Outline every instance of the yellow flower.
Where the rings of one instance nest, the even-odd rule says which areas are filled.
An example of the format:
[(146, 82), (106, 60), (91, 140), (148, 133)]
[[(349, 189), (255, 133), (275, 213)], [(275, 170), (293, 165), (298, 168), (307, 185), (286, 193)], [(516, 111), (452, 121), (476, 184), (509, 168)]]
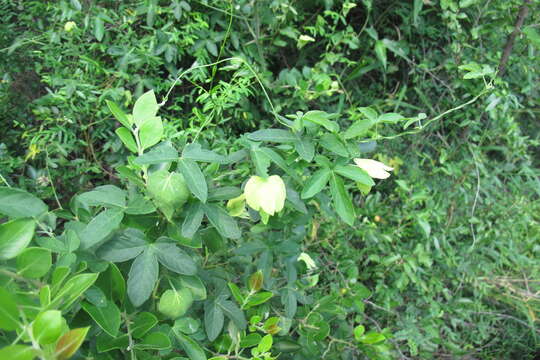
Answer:
[(252, 176), (248, 181), (244, 189), (244, 193), (247, 204), (256, 211), (263, 211), (269, 215), (273, 215), (283, 209), (286, 196), (286, 188), (282, 179), (277, 175), (273, 175), (265, 179), (258, 176)]
[(386, 165), (381, 162), (375, 160), (367, 159), (355, 158), (354, 161), (357, 166), (362, 169), (366, 171), (370, 177), (378, 179), (387, 179), (390, 175), (389, 171), (395, 170), (393, 168)]
[(76, 26), (76, 23), (72, 21), (67, 21), (64, 26), (64, 30), (67, 32), (71, 32)]

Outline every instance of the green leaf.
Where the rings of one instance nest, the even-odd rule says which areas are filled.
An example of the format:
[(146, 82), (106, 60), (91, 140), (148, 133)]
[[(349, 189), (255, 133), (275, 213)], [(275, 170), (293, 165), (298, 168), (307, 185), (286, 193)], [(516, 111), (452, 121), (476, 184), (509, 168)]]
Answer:
[(218, 201), (229, 200), (237, 197), (241, 195), (242, 194), (242, 190), (240, 188), (232, 186), (226, 186), (222, 187), (210, 189), (209, 188), (208, 201)]
[(204, 212), (203, 208), (201, 204), (197, 202), (191, 204), (186, 212), (186, 216), (183, 222), (181, 230), (182, 236), (189, 238), (193, 238), (193, 237), (201, 225), (204, 216)]
[(346, 192), (342, 179), (334, 174), (333, 173), (330, 179), (330, 184), (331, 194), (335, 210), (342, 219), (344, 221), (348, 224), (352, 226), (355, 220), (355, 214), (353, 205), (349, 194)]
[(182, 154), (182, 158), (196, 161), (214, 163), (221, 163), (223, 164), (228, 162), (227, 158), (214, 152), (210, 150), (202, 149), (201, 145), (197, 143), (192, 143), (186, 145), (183, 150)]
[(96, 245), (106, 238), (111, 233), (118, 228), (124, 216), (123, 210), (121, 209), (114, 208), (103, 211), (91, 220), (81, 232), (79, 235), (81, 242), (80, 246), (82, 250), (88, 249)]
[(212, 204), (204, 204), (203, 207), (205, 213), (207, 217), (210, 222), (217, 230), (222, 236), (226, 238), (237, 239), (241, 237), (241, 232), (235, 220), (222, 208), (216, 205)]
[(365, 135), (369, 129), (373, 126), (375, 122), (369, 118), (365, 119), (358, 120), (350, 126), (344, 134), (344, 138), (348, 140), (354, 138)]
[(0, 349), (0, 359), (19, 360), (33, 360), (37, 355), (37, 351), (33, 347), (19, 344), (10, 345)]
[(91, 191), (83, 193), (78, 196), (79, 201), (83, 202), (89, 206), (114, 206), (123, 208), (126, 204), (126, 192), (123, 190), (113, 185), (103, 185), (105, 186), (100, 186)]
[(129, 198), (126, 210), (125, 211), (126, 214), (135, 215), (143, 215), (153, 213), (156, 209), (156, 208), (151, 201), (147, 199), (141, 194), (135, 193)]
[(193, 298), (192, 294), (189, 289), (183, 288), (178, 290), (174, 289), (169, 289), (164, 292), (161, 296), (158, 305), (158, 311), (164, 315), (172, 319), (176, 319), (184, 315), (191, 306), (193, 302)]
[(268, 169), (270, 165), (270, 159), (262, 152), (260, 148), (256, 147), (255, 147), (251, 149), (250, 153), (250, 157), (255, 167), (256, 171), (257, 174), (262, 177), (267, 177), (268, 175)]
[(0, 187), (0, 213), (6, 215), (11, 218), (38, 217), (48, 211), (47, 205), (43, 201), (27, 192), (23, 190), (7, 187)]
[(217, 302), (213, 301), (209, 301), (205, 302), (204, 311), (204, 320), (206, 333), (209, 341), (214, 341), (218, 336), (221, 332), (224, 322), (224, 314), (220, 307), (215, 303)]
[(377, 40), (375, 44), (375, 52), (377, 57), (382, 64), (385, 70), (386, 70), (387, 66), (387, 60), (386, 47), (384, 42), (380, 40)]
[(119, 106), (115, 103), (111, 101), (107, 100), (106, 102), (109, 109), (116, 119), (124, 126), (128, 129), (131, 129), (132, 125), (130, 122), (130, 120), (125, 112), (121, 110)]
[(145, 336), (142, 341), (135, 344), (134, 348), (140, 350), (164, 350), (168, 349), (172, 346), (171, 342), (169, 338), (165, 333), (161, 332), (152, 332)]
[(137, 314), (134, 320), (131, 331), (134, 338), (141, 338), (151, 329), (158, 323), (157, 317), (153, 314), (149, 312), (142, 312)]
[(264, 129), (253, 132), (247, 135), (248, 139), (255, 141), (264, 141), (281, 143), (294, 142), (296, 141), (296, 136), (291, 132), (287, 130), (277, 129)]
[(159, 240), (153, 244), (158, 261), (165, 267), (174, 272), (185, 275), (194, 275), (197, 271), (196, 265), (192, 258), (188, 254), (173, 243), (167, 242), (161, 242)]
[(331, 171), (327, 168), (322, 168), (314, 173), (308, 179), (302, 191), (301, 196), (302, 199), (307, 199), (312, 197), (318, 194), (325, 187), (329, 180), (331, 175)]
[(138, 165), (151, 165), (156, 164), (167, 163), (172, 162), (178, 160), (178, 152), (169, 142), (165, 142), (160, 144), (148, 152), (134, 159), (134, 163)]
[(237, 285), (231, 282), (228, 282), (227, 284), (233, 297), (237, 302), (239, 304), (243, 304), (245, 299), (245, 298), (241, 291)]
[(361, 343), (370, 345), (378, 343), (383, 341), (386, 339), (384, 335), (380, 333), (374, 332), (369, 332), (362, 336), (357, 340), (361, 342)]
[(177, 332), (173, 326), (173, 332), (184, 351), (188, 356), (190, 360), (207, 360), (207, 358), (204, 351), (199, 344), (189, 337), (186, 336), (178, 331)]
[(49, 308), (54, 308), (60, 306), (61, 310), (68, 309), (70, 305), (80, 298), (80, 297), (88, 288), (94, 284), (97, 279), (99, 275), (98, 273), (88, 273), (76, 275), (68, 280), (58, 292), (53, 300), (49, 306)]
[(176, 320), (172, 329), (174, 331), (179, 332), (190, 335), (195, 334), (198, 330), (200, 326), (200, 322), (198, 319), (194, 319), (190, 317), (183, 317)]
[(259, 352), (264, 353), (270, 351), (271, 348), (273, 343), (273, 339), (272, 335), (268, 334), (261, 339), (261, 341), (258, 346), (257, 349)]
[(329, 131), (334, 133), (339, 132), (339, 125), (334, 121), (329, 119), (333, 116), (323, 111), (316, 110), (314, 111), (309, 111), (304, 114), (302, 118), (304, 120), (324, 127)]
[(263, 286), (264, 278), (263, 274), (261, 270), (258, 270), (249, 277), (248, 282), (249, 290), (252, 292), (256, 292), (261, 290)]
[(104, 36), (104, 31), (105, 31), (103, 19), (99, 16), (96, 16), (94, 22), (94, 35), (99, 43), (100, 42), (101, 42)]
[(297, 140), (294, 144), (296, 152), (298, 153), (301, 158), (308, 162), (312, 161), (315, 154), (315, 148), (314, 144), (311, 140), (306, 137), (297, 136)]
[(336, 134), (326, 134), (321, 137), (320, 141), (320, 145), (326, 149), (340, 156), (345, 157), (349, 157), (349, 153), (346, 146), (340, 139)]
[(131, 131), (124, 127), (121, 127), (117, 129), (116, 128), (115, 132), (122, 142), (126, 147), (126, 148), (132, 152), (136, 153), (138, 152), (138, 148), (136, 143), (131, 132)]
[(378, 113), (374, 110), (372, 108), (366, 107), (361, 107), (357, 109), (366, 117), (366, 119), (373, 121), (371, 122), (376, 122), (376, 121), (378, 117)]
[(241, 347), (245, 347), (247, 348), (255, 346), (259, 344), (262, 338), (260, 334), (256, 333), (251, 333), (241, 339), (240, 344)]
[(13, 331), (19, 328), (19, 313), (16, 302), (11, 292), (0, 286), (0, 329), (9, 331)]
[(529, 25), (523, 29), (523, 32), (531, 43), (537, 48), (540, 48), (540, 32), (537, 31), (536, 28), (531, 25)]
[(139, 97), (135, 103), (133, 110), (133, 117), (135, 125), (139, 127), (147, 120), (155, 117), (157, 113), (159, 107), (153, 90), (150, 90)]
[(148, 245), (146, 238), (143, 232), (137, 229), (130, 228), (116, 234), (110, 241), (98, 248), (97, 255), (101, 258), (113, 262), (121, 262), (129, 260), (139, 255)]
[(7, 260), (15, 257), (21, 253), (29, 244), (33, 237), (36, 225), (34, 220), (21, 218), (0, 224), (0, 260)]
[(96, 347), (99, 353), (107, 352), (116, 349), (121, 350), (125, 350), (129, 345), (129, 339), (128, 335), (122, 335), (116, 338), (112, 338), (105, 333), (103, 333), (99, 335), (98, 334), (96, 342)]
[(159, 270), (158, 261), (156, 256), (151, 248), (148, 248), (133, 261), (128, 277), (127, 288), (128, 296), (130, 300), (135, 307), (141, 306), (150, 296), (158, 278)]
[(250, 297), (247, 303), (244, 307), (244, 309), (248, 309), (255, 306), (265, 303), (273, 297), (273, 293), (269, 292), (262, 292), (255, 294)]
[(27, 278), (32, 278), (34, 279), (39, 278), (47, 274), (52, 265), (52, 258), (51, 253), (48, 249), (36, 247), (25, 248), (22, 253), (17, 256), (17, 269), (19, 274)]
[(375, 185), (373, 180), (366, 171), (356, 166), (352, 165), (337, 165), (334, 169), (335, 172), (340, 175), (360, 183), (367, 186), (371, 186)]
[(76, 352), (79, 348), (83, 342), (90, 327), (86, 327), (84, 328), (79, 328), (73, 329), (69, 331), (62, 336), (57, 343), (55, 352), (56, 356), (56, 360), (66, 360), (72, 357)]
[(179, 279), (182, 287), (188, 288), (191, 292), (195, 301), (199, 301), (207, 299), (207, 291), (205, 286), (201, 279), (197, 276), (179, 275)]
[(403, 116), (397, 113), (384, 113), (386, 114), (382, 114), (378, 117), (377, 122), (382, 123), (390, 123), (392, 124), (404, 119), (405, 119)]
[(358, 341), (360, 341), (360, 339), (365, 332), (365, 328), (363, 325), (359, 325), (355, 327), (353, 331), (355, 339)]
[(86, 302), (82, 302), (82, 307), (92, 318), (105, 332), (111, 336), (116, 337), (118, 333), (120, 327), (121, 321), (121, 315), (120, 311), (116, 305), (111, 301), (107, 301), (105, 306), (98, 307), (93, 305)]
[(262, 154), (273, 162), (286, 173), (290, 176), (296, 181), (300, 183), (302, 181), (301, 180), (295, 171), (294, 171), (288, 166), (286, 161), (275, 151), (269, 148), (263, 147), (262, 146), (259, 150)]
[(63, 330), (65, 320), (63, 318), (60, 310), (46, 310), (48, 311), (41, 312), (32, 323), (32, 331), (33, 337), (39, 344), (44, 345), (50, 344), (55, 342), (60, 336)]
[(178, 162), (178, 168), (184, 177), (185, 180), (188, 187), (194, 196), (198, 198), (202, 203), (206, 202), (208, 194), (208, 190), (206, 180), (201, 170), (196, 162), (192, 160), (186, 159), (180, 159)]
[(150, 117), (144, 121), (140, 127), (139, 131), (139, 135), (140, 143), (142, 150), (144, 150), (160, 142), (163, 136), (163, 125), (162, 121), (160, 117)]
[(233, 321), (236, 326), (241, 330), (245, 329), (247, 325), (247, 321), (243, 312), (234, 302), (227, 300), (220, 300), (216, 303), (222, 310), (229, 319)]

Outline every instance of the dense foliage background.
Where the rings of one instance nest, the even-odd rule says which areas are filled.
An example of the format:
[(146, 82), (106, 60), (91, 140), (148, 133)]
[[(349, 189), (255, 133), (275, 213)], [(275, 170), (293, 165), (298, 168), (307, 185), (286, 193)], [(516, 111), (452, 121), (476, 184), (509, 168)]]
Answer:
[[(533, 0), (361, 0), (266, 0), (0, 1), (0, 117), (0, 260), (0, 347), (26, 343), (43, 350), (42, 358), (153, 359), (304, 359), (455, 359), (534, 359), (540, 348), (540, 203), (539, 162), (540, 4)], [(111, 114), (112, 109), (131, 113), (136, 100), (151, 89), (156, 94), (163, 130), (157, 150), (131, 152), (117, 135), (124, 115)], [(266, 224), (238, 198), (247, 178), (277, 174), (285, 179), (288, 200), (284, 211)], [(376, 159), (395, 168), (391, 177), (369, 188), (369, 179), (335, 175), (316, 197), (305, 196), (305, 184), (358, 157)], [(188, 184), (185, 197), (157, 192), (152, 175), (170, 172), (176, 174), (201, 173), (205, 189)], [(119, 217), (118, 208), (127, 208), (111, 231), (96, 239), (83, 230), (98, 219)], [(27, 217), (33, 217), (30, 248), (8, 257), (15, 222), (19, 234), (30, 231)], [(524, 3), (530, 10), (519, 28), (504, 71), (498, 71), (500, 59)], [(35, 339), (40, 324), (57, 322), (62, 329), (48, 342)], [(287, 129), (292, 140), (269, 139), (260, 129)], [(0, 358), (31, 359), (36, 354), (11, 347)], [(150, 285), (150, 300), (134, 294), (136, 283)], [(63, 340), (83, 343), (70, 353), (58, 350)], [(154, 281), (145, 277), (158, 263), (162, 264)], [(145, 261), (152, 264), (136, 275), (134, 269)], [(355, 210), (346, 212), (349, 193)], [(113, 245), (129, 243), (130, 251)], [(201, 217), (194, 231), (191, 219)], [(22, 318), (13, 320), (11, 309)]]

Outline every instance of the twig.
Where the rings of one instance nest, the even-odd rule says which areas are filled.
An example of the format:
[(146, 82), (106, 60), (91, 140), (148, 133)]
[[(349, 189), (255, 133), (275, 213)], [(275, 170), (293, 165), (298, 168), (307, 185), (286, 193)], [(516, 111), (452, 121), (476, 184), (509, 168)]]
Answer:
[[(470, 146), (469, 145), (469, 149), (473, 157), (476, 172), (477, 180), (477, 187), (473, 204), (471, 211), (470, 218), (472, 219), (474, 215), (479, 195), (480, 189), (480, 175), (477, 161), (475, 155)], [(472, 225), (472, 221), (470, 224), (471, 231), (473, 238), (473, 242), (470, 249), (471, 250), (473, 249), (476, 243), (476, 238), (473, 223)]]
[(514, 28), (513, 32), (508, 36), (506, 44), (499, 64), (498, 71), (498, 75), (501, 76), (505, 73), (507, 63), (510, 57), (514, 43), (515, 39), (519, 33), (526, 17), (528, 15), (529, 9), (528, 5), (531, 3), (531, 0), (524, 0), (523, 4), (520, 8)]
[(127, 332), (128, 337), (129, 341), (128, 346), (126, 350), (130, 352), (131, 356), (131, 360), (137, 360), (137, 358), (134, 349), (134, 341), (131, 333), (130, 322), (131, 321), (128, 316), (124, 311), (122, 315), (125, 321)]
[(513, 320), (529, 328), (533, 331), (539, 334), (540, 334), (540, 329), (537, 329), (526, 322), (515, 317), (506, 314), (490, 312), (474, 312), (475, 314), (486, 315), (490, 315), (499, 317)]

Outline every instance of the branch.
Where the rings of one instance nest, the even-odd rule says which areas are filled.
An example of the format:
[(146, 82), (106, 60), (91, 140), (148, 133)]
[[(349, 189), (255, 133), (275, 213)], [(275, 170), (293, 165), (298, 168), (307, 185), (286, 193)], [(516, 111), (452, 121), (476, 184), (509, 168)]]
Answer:
[(523, 4), (520, 8), (514, 28), (513, 32), (509, 35), (499, 64), (498, 71), (499, 76), (503, 75), (506, 69), (506, 65), (510, 57), (514, 43), (515, 39), (520, 32), (522, 26), (527, 15), (528, 15), (529, 9), (528, 5), (531, 3), (531, 0), (524, 0)]

